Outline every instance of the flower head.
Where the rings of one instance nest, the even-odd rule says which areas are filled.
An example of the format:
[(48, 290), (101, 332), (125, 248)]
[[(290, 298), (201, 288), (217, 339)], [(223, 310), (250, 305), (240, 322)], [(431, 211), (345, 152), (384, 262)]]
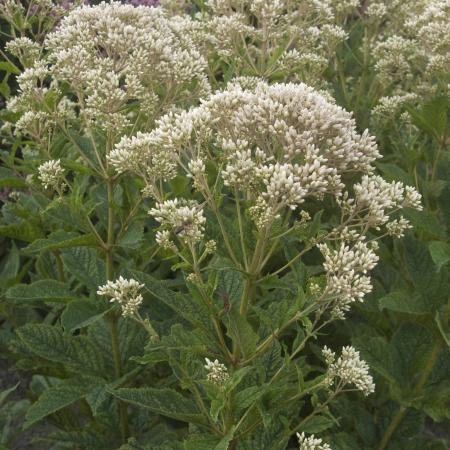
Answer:
[(369, 368), (366, 362), (360, 359), (359, 352), (350, 346), (342, 348), (341, 356), (336, 359), (336, 354), (325, 346), (322, 352), (328, 367), (326, 375), (326, 380), (329, 386), (336, 385), (338, 390), (348, 384), (352, 384), (366, 396), (374, 392), (375, 388), (372, 377), (369, 373)]
[(143, 300), (142, 295), (138, 292), (145, 286), (133, 279), (126, 279), (119, 275), (119, 278), (114, 281), (109, 281), (104, 285), (98, 288), (97, 294), (103, 296), (111, 297), (110, 301), (118, 303), (122, 309), (122, 313), (124, 317), (131, 317), (136, 314), (137, 311)]
[(306, 437), (305, 433), (297, 433), (297, 437), (299, 442), (299, 450), (331, 450), (331, 448), (327, 443), (322, 443), (322, 439), (318, 438), (315, 438), (314, 434), (308, 437)]
[(42, 164), (38, 168), (38, 177), (45, 189), (49, 189), (60, 190), (64, 185), (64, 170), (61, 165), (59, 158), (58, 160), (50, 160)]
[(226, 366), (218, 361), (219, 360), (212, 361), (207, 358), (205, 358), (206, 363), (205, 367), (208, 371), (207, 379), (215, 384), (222, 385), (229, 379), (229, 375)]

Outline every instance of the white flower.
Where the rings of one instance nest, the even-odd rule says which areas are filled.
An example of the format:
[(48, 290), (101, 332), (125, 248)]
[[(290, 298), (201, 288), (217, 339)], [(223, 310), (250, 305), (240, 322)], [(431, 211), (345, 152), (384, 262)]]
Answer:
[(109, 281), (104, 285), (98, 288), (97, 294), (103, 296), (111, 297), (110, 301), (118, 303), (122, 309), (122, 315), (125, 317), (131, 317), (136, 314), (143, 300), (143, 296), (138, 291), (144, 287), (144, 285), (133, 279), (126, 279), (119, 275), (119, 278), (114, 281)]
[(332, 303), (333, 308), (331, 313), (337, 318), (343, 318), (346, 311), (350, 309), (351, 303), (362, 300), (367, 293), (371, 292), (372, 286), (370, 279), (366, 274), (374, 268), (378, 261), (378, 257), (374, 252), (365, 242), (359, 240), (352, 246), (342, 242), (337, 250), (332, 250), (325, 243), (317, 244), (325, 259), (323, 266), (326, 272), (327, 278), (326, 292), (334, 299)]
[(323, 350), (323, 355), (327, 364), (328, 368), (326, 375), (326, 381), (329, 387), (336, 385), (339, 390), (348, 384), (352, 384), (366, 396), (374, 392), (375, 388), (372, 377), (369, 373), (369, 368), (366, 362), (360, 359), (359, 352), (350, 346), (342, 348), (341, 356), (336, 360), (336, 354), (326, 347)]
[(45, 189), (51, 189), (58, 190), (62, 188), (64, 184), (64, 171), (62, 167), (59, 159), (57, 160), (50, 160), (42, 164), (38, 168), (38, 177)]
[[(157, 203), (149, 212), (155, 219), (163, 225), (170, 227), (171, 231), (183, 241), (195, 243), (202, 239), (204, 231), (204, 226), (206, 219), (203, 214), (201, 206), (194, 201), (189, 201), (182, 199), (166, 200), (165, 202)], [(162, 234), (158, 237), (162, 240)]]
[(229, 375), (226, 366), (219, 362), (218, 360), (212, 361), (205, 357), (206, 364), (204, 367), (208, 370), (207, 379), (218, 385), (222, 385), (229, 379)]
[(403, 237), (406, 230), (412, 228), (412, 226), (408, 220), (402, 217), (400, 217), (400, 218), (387, 223), (386, 225), (386, 229), (389, 235), (397, 237)]
[(315, 438), (314, 434), (308, 437), (305, 436), (305, 433), (297, 433), (297, 437), (299, 442), (299, 450), (331, 450), (331, 448), (328, 444), (324, 443), (322, 443), (322, 439), (318, 438)]

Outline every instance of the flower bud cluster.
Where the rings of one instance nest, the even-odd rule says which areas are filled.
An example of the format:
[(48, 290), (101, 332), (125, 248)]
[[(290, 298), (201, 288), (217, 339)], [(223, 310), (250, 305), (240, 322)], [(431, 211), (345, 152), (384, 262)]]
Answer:
[[(122, 134), (133, 124), (129, 107), (132, 102), (139, 104), (140, 117), (144, 123), (152, 123), (155, 114), (168, 109), (176, 102), (186, 98), (195, 100), (209, 93), (210, 88), (205, 76), (206, 61), (197, 49), (189, 33), (182, 32), (192, 20), (187, 16), (170, 18), (158, 7), (136, 6), (114, 2), (109, 3), (103, 2), (94, 6), (85, 5), (70, 11), (61, 21), (55, 30), (47, 35), (43, 49), (26, 39), (12, 41), (9, 45), (9, 50), (27, 57), (31, 64), (19, 78), (19, 95), (11, 100), (9, 107), (13, 112), (45, 112), (50, 114), (49, 120), (58, 118), (58, 101), (66, 96), (61, 93), (63, 86), (68, 98), (76, 98), (78, 116), (92, 126)], [(45, 106), (44, 98), (49, 90), (59, 100), (51, 104), (55, 111), (49, 111)], [(44, 74), (50, 83), (36, 85), (36, 80), (41, 80)]]
[(64, 186), (64, 170), (61, 165), (59, 158), (58, 160), (50, 160), (42, 164), (38, 168), (38, 178), (44, 187), (46, 189), (61, 190)]
[(349, 199), (350, 209), (355, 209), (364, 213), (367, 222), (372, 226), (376, 227), (387, 223), (389, 219), (389, 212), (406, 207), (422, 210), (421, 196), (413, 187), (405, 186), (400, 182), (393, 182), (389, 183), (380, 176), (372, 176), (364, 175), (360, 183), (355, 184), (354, 188), (355, 194), (355, 199)]
[(217, 359), (212, 361), (205, 357), (206, 365), (204, 366), (208, 372), (207, 377), (208, 381), (210, 381), (220, 386), (224, 384), (229, 378), (228, 370), (224, 364), (220, 363)]
[(315, 438), (314, 434), (308, 437), (306, 437), (305, 433), (297, 433), (297, 436), (299, 444), (299, 450), (331, 450), (331, 448), (328, 444), (324, 443), (321, 438)]
[(318, 244), (318, 247), (322, 253), (325, 259), (323, 266), (326, 272), (327, 280), (326, 293), (336, 300), (331, 302), (332, 308), (332, 315), (337, 318), (344, 318), (344, 315), (350, 308), (351, 303), (363, 300), (364, 296), (372, 290), (371, 278), (366, 274), (375, 267), (378, 261), (378, 256), (368, 246), (364, 241), (358, 240), (352, 247), (345, 242), (342, 242), (337, 250), (332, 250), (326, 243)]
[[(202, 206), (194, 201), (189, 201), (177, 198), (173, 200), (168, 200), (161, 203), (157, 203), (148, 213), (165, 227), (166, 227), (185, 243), (197, 243), (203, 238), (204, 230), (204, 226), (206, 219), (203, 214)], [(167, 242), (166, 246), (170, 246), (168, 233), (160, 234), (158, 238), (160, 242)]]
[(427, 1), (413, 0), (406, 3), (388, 0), (379, 0), (366, 11), (372, 15), (384, 16), (383, 29), (373, 47), (372, 54), (374, 67), (378, 80), (384, 88), (384, 92), (374, 109), (375, 115), (373, 119), (376, 125), (384, 125), (380, 121), (383, 117), (382, 113), (388, 111), (391, 116), (397, 112), (398, 118), (403, 111), (400, 104), (406, 101), (417, 103), (435, 94), (438, 87), (447, 85), (447, 75), (450, 70), (450, 8), (447, 0)]
[(114, 281), (109, 281), (104, 285), (98, 288), (97, 294), (103, 296), (111, 297), (110, 301), (118, 303), (121, 307), (123, 317), (133, 317), (137, 312), (143, 300), (142, 295), (138, 292), (145, 286), (133, 279), (126, 279), (121, 276), (116, 280)]
[[(337, 46), (346, 39), (347, 35), (342, 26), (347, 15), (355, 11), (358, 6), (358, 0), (350, 0), (343, 2), (332, 0), (274, 0), (269, 2), (265, 0), (209, 0), (195, 17), (196, 23), (190, 31), (204, 55), (210, 59), (217, 54), (226, 64), (232, 64), (236, 74), (242, 73), (268, 77), (276, 75), (278, 79), (296, 78), (314, 85), (324, 84), (322, 74)], [(278, 51), (285, 46), (283, 53)], [(286, 46), (287, 41), (292, 45)]]
[(366, 396), (374, 392), (375, 388), (372, 377), (369, 373), (369, 368), (366, 362), (360, 359), (359, 352), (350, 346), (342, 348), (341, 356), (336, 359), (336, 354), (328, 348), (324, 347), (322, 352), (328, 367), (326, 375), (326, 381), (329, 387), (336, 386), (336, 389), (340, 389), (349, 384), (353, 385)]

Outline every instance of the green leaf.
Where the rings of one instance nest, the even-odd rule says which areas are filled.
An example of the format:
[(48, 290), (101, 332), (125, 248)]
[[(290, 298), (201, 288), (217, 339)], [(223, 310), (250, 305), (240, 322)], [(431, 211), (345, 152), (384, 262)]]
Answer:
[(12, 279), (14, 280), (17, 276), (19, 272), (20, 266), (20, 258), (19, 251), (16, 245), (12, 241), (11, 248), (7, 254), (2, 270), (0, 274), (0, 286), (6, 286), (7, 281)]
[(32, 242), (38, 238), (42, 237), (42, 233), (40, 229), (36, 225), (24, 220), (17, 224), (4, 225), (0, 226), (0, 236), (4, 236), (10, 238), (28, 242)]
[(101, 169), (93, 146), (90, 139), (88, 137), (82, 136), (77, 133), (73, 131), (68, 131), (73, 144), (81, 154), (85, 160), (89, 161), (90, 164), (97, 169)]
[(228, 450), (230, 442), (232, 441), (234, 435), (235, 427), (236, 426), (232, 426), (228, 432), (226, 434), (214, 448), (214, 450)]
[(189, 435), (187, 440), (183, 444), (184, 450), (211, 450), (216, 448), (220, 441), (219, 437), (215, 435), (203, 433), (197, 433)]
[[(145, 285), (145, 289), (168, 306), (186, 320), (195, 325), (208, 329), (210, 328), (211, 324), (209, 317), (209, 313), (204, 304), (197, 301), (190, 296), (169, 289), (169, 284), (164, 281), (158, 280), (152, 276), (140, 273), (136, 273), (136, 279)], [(132, 271), (130, 272), (134, 274), (136, 272)]]
[(450, 244), (446, 242), (440, 241), (432, 241), (429, 245), (429, 251), (434, 262), (439, 270), (439, 269), (450, 261)]
[(27, 324), (17, 329), (17, 333), (22, 342), (34, 353), (38, 356), (46, 360), (67, 365), (74, 370), (83, 374), (104, 375), (104, 363), (102, 354), (98, 348), (90, 338), (86, 336), (72, 336), (64, 335), (62, 329), (57, 327), (43, 324)]
[(66, 332), (72, 332), (76, 330), (87, 326), (102, 318), (111, 308), (105, 308), (105, 305), (103, 301), (101, 305), (91, 300), (77, 300), (69, 303), (65, 309), (61, 316), (61, 324)]
[(433, 312), (433, 304), (432, 304), (417, 293), (412, 293), (412, 294), (402, 291), (395, 291), (386, 295), (378, 300), (380, 310), (387, 309), (394, 311), (412, 314), (424, 314)]
[(429, 235), (433, 236), (437, 238), (445, 238), (446, 234), (444, 229), (440, 224), (435, 215), (430, 212), (425, 210), (421, 211), (415, 210), (410, 208), (406, 208), (402, 211), (405, 218), (409, 219), (411, 223), (415, 228), (419, 229)]
[(35, 301), (67, 302), (77, 297), (70, 290), (66, 284), (52, 279), (45, 279), (43, 280), (39, 280), (31, 284), (18, 284), (8, 289), (5, 295), (8, 300), (15, 304), (25, 303)]
[(62, 250), (62, 258), (64, 265), (69, 273), (73, 274), (76, 278), (88, 288), (96, 291), (98, 287), (104, 284), (106, 280), (106, 266), (104, 261), (99, 257), (98, 253), (95, 249), (82, 247), (73, 248)]
[(29, 409), (26, 415), (26, 421), (23, 427), (27, 428), (43, 418), (79, 400), (91, 392), (95, 388), (104, 383), (101, 379), (90, 378), (82, 377), (84, 378), (69, 379), (62, 382), (45, 390), (39, 398)]
[(359, 350), (363, 359), (368, 363), (371, 368), (379, 373), (394, 384), (396, 382), (395, 363), (392, 359), (391, 354), (389, 351), (389, 345), (386, 340), (380, 337), (365, 337), (359, 336), (354, 339), (353, 343), (357, 350)]
[(302, 424), (301, 428), (301, 432), (309, 433), (310, 434), (320, 433), (327, 429), (331, 428), (334, 424), (334, 421), (327, 417), (318, 415), (319, 416), (314, 416), (308, 419)]
[(12, 62), (8, 61), (0, 61), (0, 70), (10, 73), (15, 74), (13, 75), (18, 75), (22, 72), (21, 71), (16, 65), (15, 66)]
[(412, 177), (406, 172), (402, 169), (396, 164), (384, 163), (377, 163), (376, 166), (381, 170), (385, 177), (389, 181), (401, 181), (409, 186), (414, 184)]
[(27, 185), (24, 179), (20, 178), (17, 177), (12, 170), (2, 167), (0, 167), (0, 187), (26, 188), (28, 186)]
[(47, 239), (39, 239), (33, 242), (22, 250), (23, 253), (32, 255), (44, 251), (66, 248), (85, 246), (95, 246), (97, 243), (96, 239), (93, 234), (82, 235), (72, 232), (67, 232), (63, 230), (59, 230), (49, 235)]
[(168, 388), (163, 389), (145, 388), (123, 388), (110, 392), (116, 397), (124, 401), (150, 410), (155, 413), (182, 421), (189, 422), (204, 423), (206, 419), (202, 415), (196, 407), (193, 400), (185, 397), (176, 391)]
[(431, 309), (435, 309), (447, 302), (448, 290), (449, 287), (446, 275), (437, 271), (427, 247), (423, 242), (413, 238), (411, 235), (407, 235), (403, 240), (405, 248), (405, 257), (406, 267), (409, 273), (411, 281), (419, 294), (428, 301)]
[(435, 323), (436, 323), (440, 333), (449, 348), (450, 348), (450, 324), (447, 324), (448, 320), (447, 315), (445, 311), (443, 312), (437, 311), (435, 317)]
[(266, 392), (259, 386), (251, 386), (239, 392), (235, 395), (235, 400), (236, 408), (239, 410), (247, 408), (259, 399)]
[(390, 343), (392, 359), (395, 361), (395, 369), (397, 373), (397, 377), (402, 386), (413, 382), (416, 377), (420, 376), (421, 372), (429, 357), (434, 341), (433, 337), (428, 329), (415, 323), (403, 323), (393, 336)]
[(440, 139), (445, 133), (447, 122), (449, 104), (447, 96), (437, 96), (424, 104), (420, 110), (418, 110), (412, 107), (406, 107), (412, 118), (414, 124), (419, 128), (435, 138)]
[(118, 245), (125, 248), (136, 249), (142, 244), (144, 235), (144, 227), (142, 223), (134, 222), (129, 226), (119, 240)]
[(241, 350), (245, 358), (251, 356), (255, 350), (259, 338), (244, 316), (240, 314), (238, 310), (234, 308), (232, 308), (226, 318), (227, 335), (234, 340), (233, 341)]
[(10, 394), (14, 392), (20, 384), (20, 382), (19, 382), (15, 385), (9, 388), (5, 389), (0, 392), (0, 405), (2, 405), (2, 404)]
[[(226, 266), (222, 269), (218, 269), (217, 284), (217, 288), (216, 292), (223, 302), (229, 301), (238, 305), (241, 299), (243, 288), (243, 278), (241, 273)], [(226, 265), (226, 259), (223, 264)]]

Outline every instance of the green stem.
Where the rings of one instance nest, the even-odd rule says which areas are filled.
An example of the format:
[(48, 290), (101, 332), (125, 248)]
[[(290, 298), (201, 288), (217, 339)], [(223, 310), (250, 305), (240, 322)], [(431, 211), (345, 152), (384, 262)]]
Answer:
[[(107, 185), (108, 217), (107, 233), (106, 260), (106, 274), (108, 280), (113, 280), (114, 276), (113, 258), (114, 236), (114, 220), (113, 197), (113, 182), (111, 178), (106, 179)], [(118, 328), (118, 317), (114, 311), (107, 318), (109, 324), (111, 336), (111, 343), (114, 361), (115, 375), (118, 380), (122, 375), (122, 361), (120, 347)], [(125, 443), (129, 433), (127, 409), (127, 405), (123, 401), (119, 400), (118, 402), (120, 422), (120, 426), (122, 442)]]

